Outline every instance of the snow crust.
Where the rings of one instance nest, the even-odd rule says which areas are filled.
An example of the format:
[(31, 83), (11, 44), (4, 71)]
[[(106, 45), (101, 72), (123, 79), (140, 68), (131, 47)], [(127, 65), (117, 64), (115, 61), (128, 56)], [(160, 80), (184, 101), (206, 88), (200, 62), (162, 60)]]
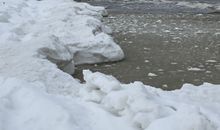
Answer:
[(70, 0), (42, 0), (38, 1), (32, 0), (0, 0), (0, 87), (0, 130), (106, 130), (220, 130), (220, 85), (214, 85), (206, 83), (198, 87), (189, 84), (185, 84), (182, 89), (174, 91), (165, 91), (145, 85), (140, 82), (136, 82), (128, 84), (123, 84), (115, 78), (98, 72), (94, 73), (88, 70), (83, 71), (85, 83), (81, 83), (65, 72), (73, 73), (75, 64), (102, 62), (120, 60), (125, 56), (120, 48), (107, 33), (111, 33), (110, 29), (101, 23), (102, 14), (106, 15), (103, 7), (94, 7), (84, 3), (77, 3)]

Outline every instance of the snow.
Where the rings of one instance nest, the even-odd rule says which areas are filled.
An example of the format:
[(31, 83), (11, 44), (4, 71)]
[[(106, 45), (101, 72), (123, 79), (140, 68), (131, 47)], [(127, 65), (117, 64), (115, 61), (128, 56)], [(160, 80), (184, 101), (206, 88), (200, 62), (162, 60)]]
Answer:
[(0, 129), (3, 130), (47, 130), (51, 129), (56, 130), (101, 130), (105, 129), (107, 130), (120, 129), (133, 130), (129, 126), (120, 119), (115, 117), (101, 109), (95, 106), (95, 104), (87, 103), (76, 98), (66, 97), (58, 95), (51, 95), (40, 89), (37, 89), (40, 84), (33, 84), (13, 78), (8, 78), (6, 79), (0, 78), (0, 115)]
[[(78, 87), (80, 84), (68, 74), (64, 73), (56, 67), (60, 68), (64, 71), (71, 74), (74, 72), (74, 65), (77, 64), (102, 62), (120, 60), (124, 57), (123, 50), (114, 42), (112, 38), (103, 31), (108, 30), (101, 22), (102, 13), (105, 12), (103, 7), (94, 7), (84, 3), (79, 4), (70, 0), (59, 0), (55, 1), (51, 0), (35, 1), (17, 0), (19, 1), (9, 0), (5, 1), (1, 0), (0, 11), (1, 15), (1, 19), (5, 19), (0, 24), (1, 27), (0, 32), (1, 45), (0, 52), (1, 59), (0, 66), (0, 72), (3, 77), (18, 77), (21, 79), (31, 82), (42, 81), (47, 87), (47, 91), (55, 93), (59, 91), (64, 94), (77, 92)], [(55, 62), (58, 66), (54, 65)]]
[(122, 59), (124, 55), (121, 49), (107, 33), (112, 33), (110, 29), (101, 23), (102, 14), (106, 15), (103, 7), (94, 7), (84, 3), (77, 3), (70, 0), (44, 0), (40, 1), (30, 0), (0, 0), (0, 89), (0, 130), (46, 130), (50, 129), (55, 130), (154, 130), (220, 130), (220, 85), (215, 85), (206, 83), (198, 87), (186, 83), (180, 90), (170, 91), (166, 91), (145, 85), (140, 82), (136, 82), (128, 84), (123, 84), (115, 78), (98, 72), (92, 72), (88, 70), (83, 71), (85, 83), (81, 83), (67, 73), (74, 73), (74, 66), (77, 64), (113, 61)]
[[(185, 84), (181, 90), (171, 91), (165, 91), (158, 89), (153, 88), (145, 85), (140, 82), (136, 82), (129, 84), (120, 84), (120, 89), (114, 90), (107, 93), (100, 89), (95, 89), (91, 90), (88, 86), (94, 82), (97, 84), (97, 81), (91, 80), (86, 81), (86, 89), (90, 90), (83, 94), (87, 96), (95, 92), (100, 94), (100, 98), (99, 102), (90, 97), (91, 101), (93, 101), (103, 106), (107, 110), (113, 114), (117, 116), (123, 117), (132, 122), (133, 126), (145, 130), (174, 130), (178, 129), (185, 130), (215, 130), (219, 129), (220, 125), (219, 119), (220, 115), (219, 110), (220, 106), (219, 102), (220, 98), (217, 94), (220, 92), (219, 85), (214, 85), (206, 83), (198, 87), (189, 84)], [(97, 75), (97, 77), (101, 76), (105, 79), (109, 78), (109, 81), (106, 80), (101, 81), (100, 79), (100, 84), (103, 84), (104, 81), (106, 85), (114, 82), (118, 82), (117, 80), (96, 72), (91, 75)], [(87, 72), (85, 77), (92, 74)]]
[[(88, 70), (84, 70), (83, 72), (84, 76), (85, 74), (84, 79), (87, 83), (90, 88), (95, 89), (99, 89), (104, 92), (107, 93), (111, 91), (116, 90), (120, 88), (120, 82), (116, 80), (113, 76), (105, 76), (104, 74), (100, 73), (92, 73), (92, 72)], [(105, 83), (108, 82), (108, 84)], [(109, 82), (110, 81), (112, 82)]]

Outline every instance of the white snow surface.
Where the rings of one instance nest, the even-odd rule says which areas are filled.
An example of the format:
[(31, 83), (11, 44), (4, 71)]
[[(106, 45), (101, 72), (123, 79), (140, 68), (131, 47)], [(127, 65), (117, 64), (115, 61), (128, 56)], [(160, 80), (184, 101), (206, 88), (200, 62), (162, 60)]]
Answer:
[[(0, 40), (1, 38), (0, 47), (0, 75), (6, 77), (17, 77), (31, 82), (42, 81), (47, 87), (48, 91), (58, 91), (55, 89), (59, 89), (65, 93), (73, 93), (69, 90), (77, 89), (79, 85), (72, 77), (60, 71), (54, 63), (58, 64), (60, 68), (69, 73), (74, 73), (74, 64), (105, 62), (119, 60), (124, 57), (123, 51), (121, 49), (105, 31), (110, 30), (102, 24), (100, 20), (105, 10), (101, 7), (94, 7), (84, 3), (79, 4), (70, 0), (43, 0), (39, 1), (35, 0), (0, 0)], [(75, 87), (72, 86), (76, 83)]]
[[(117, 116), (123, 117), (127, 120), (131, 121), (134, 127), (143, 130), (210, 130), (220, 130), (220, 114), (219, 110), (220, 106), (220, 96), (217, 95), (220, 91), (220, 85), (214, 85), (206, 83), (198, 87), (189, 84), (185, 84), (180, 90), (172, 91), (165, 91), (148, 86), (145, 85), (140, 82), (136, 82), (129, 84), (118, 84), (118, 81), (110, 76), (104, 75), (98, 72), (92, 73), (87, 70), (84, 73), (86, 82), (84, 90), (82, 88), (81, 91), (82, 97), (87, 101), (92, 101), (97, 103), (103, 106), (107, 110)], [(113, 84), (118, 88), (107, 93), (102, 89), (106, 86), (102, 86), (103, 82), (107, 82), (104, 84)], [(98, 80), (102, 78), (104, 80)]]
[(206, 83), (198, 87), (186, 83), (180, 90), (170, 91), (165, 91), (145, 85), (140, 82), (136, 82), (128, 84), (123, 84), (115, 78), (98, 72), (94, 73), (88, 70), (83, 71), (85, 83), (81, 83), (65, 72), (73, 73), (75, 64), (102, 62), (119, 60), (123, 58), (124, 54), (120, 48), (107, 33), (111, 33), (110, 29), (101, 23), (102, 14), (106, 13), (102, 7), (94, 7), (84, 3), (77, 3), (70, 0), (42, 0), (38, 1), (34, 0), (0, 0), (0, 106), (0, 130), (106, 130), (220, 130), (220, 85), (214, 85)]
[(79, 99), (66, 96), (56, 95), (51, 95), (38, 88), (40, 87), (44, 87), (39, 84), (33, 84), (13, 78), (9, 78), (5, 79), (4, 78), (0, 78), (0, 115), (0, 129), (3, 130), (104, 130), (122, 130), (120, 129), (133, 130), (121, 119), (113, 116), (102, 109), (96, 106), (95, 104), (81, 101)]

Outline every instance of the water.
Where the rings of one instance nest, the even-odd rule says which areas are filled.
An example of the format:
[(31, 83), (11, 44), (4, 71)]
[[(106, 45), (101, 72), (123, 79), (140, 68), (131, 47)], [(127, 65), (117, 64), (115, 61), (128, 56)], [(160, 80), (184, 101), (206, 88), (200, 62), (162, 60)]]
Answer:
[[(141, 81), (146, 84), (161, 88), (168, 90), (178, 89), (185, 83), (190, 83), (196, 85), (200, 85), (205, 82), (216, 84), (220, 84), (220, 15), (212, 14), (208, 14), (208, 10), (183, 8), (178, 8), (173, 5), (157, 5), (135, 3), (134, 9), (140, 7), (138, 11), (134, 10), (132, 11), (133, 6), (125, 6), (132, 12), (126, 11), (123, 4), (122, 8), (110, 3), (108, 7), (111, 15), (103, 21), (109, 26), (113, 28), (114, 33), (113, 35), (115, 39), (120, 45), (125, 52), (126, 58), (122, 62), (112, 63), (108, 63), (93, 65), (83, 65), (77, 66), (75, 77), (82, 79), (81, 69), (89, 69), (93, 71), (97, 71), (112, 75), (119, 79), (121, 82), (128, 83), (134, 81)], [(98, 3), (103, 5), (103, 2)], [(108, 4), (104, 3), (106, 7)]]

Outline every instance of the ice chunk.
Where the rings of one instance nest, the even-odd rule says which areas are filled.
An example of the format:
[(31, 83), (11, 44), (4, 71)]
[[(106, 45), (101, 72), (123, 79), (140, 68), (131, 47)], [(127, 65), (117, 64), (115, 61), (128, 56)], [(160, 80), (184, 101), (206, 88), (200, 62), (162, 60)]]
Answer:
[(112, 91), (117, 90), (121, 88), (120, 83), (117, 79), (112, 76), (108, 76), (98, 72), (94, 73), (92, 73), (92, 72), (88, 70), (85, 70), (83, 71), (84, 79), (86, 82), (86, 86), (87, 84), (88, 88), (95, 89), (99, 89), (103, 92), (108, 93)]

